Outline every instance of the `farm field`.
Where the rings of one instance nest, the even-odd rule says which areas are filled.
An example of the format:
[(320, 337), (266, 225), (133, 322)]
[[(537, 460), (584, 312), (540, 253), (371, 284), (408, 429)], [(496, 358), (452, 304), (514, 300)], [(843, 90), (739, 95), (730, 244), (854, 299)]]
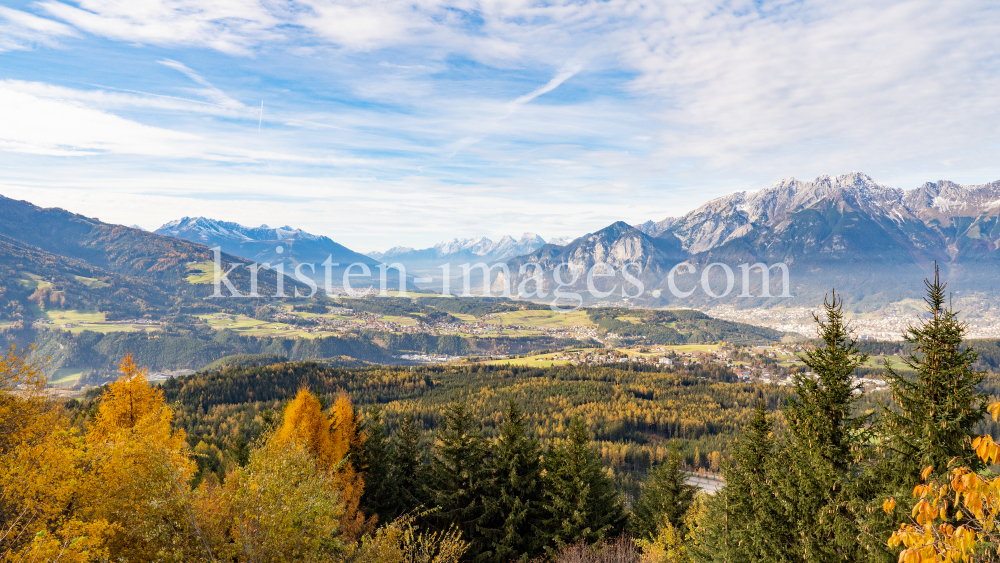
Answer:
[(57, 369), (48, 382), (48, 386), (69, 387), (75, 385), (81, 376), (91, 371), (90, 368), (73, 367)]
[(552, 328), (594, 326), (586, 311), (580, 310), (568, 313), (559, 313), (549, 310), (524, 310), (499, 313), (486, 322), (507, 325), (521, 325), (526, 326)]

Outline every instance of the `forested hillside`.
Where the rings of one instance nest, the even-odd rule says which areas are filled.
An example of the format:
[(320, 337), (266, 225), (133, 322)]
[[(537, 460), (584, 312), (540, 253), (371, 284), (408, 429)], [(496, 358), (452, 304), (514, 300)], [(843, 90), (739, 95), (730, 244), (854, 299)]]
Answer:
[(526, 368), (514, 366), (467, 365), (408, 368), (376, 367), (361, 369), (330, 369), (314, 363), (290, 363), (259, 367), (235, 366), (211, 373), (168, 380), (162, 385), (168, 399), (179, 403), (178, 421), (188, 432), (193, 445), (201, 439), (224, 450), (233, 447), (236, 437), (249, 442), (262, 428), (258, 417), (280, 412), (283, 404), (301, 388), (312, 390), (328, 403), (344, 391), (363, 409), (376, 404), (381, 408), (387, 430), (393, 433), (406, 415), (415, 418), (423, 432), (431, 433), (439, 426), (446, 408), (455, 401), (463, 401), (488, 437), (496, 435), (506, 403), (513, 399), (525, 413), (530, 429), (544, 441), (564, 437), (570, 420), (578, 415), (601, 444), (603, 459), (617, 471), (644, 472), (666, 453), (666, 439), (681, 439), (689, 465), (709, 467), (713, 451), (719, 457), (748, 421), (755, 401), (764, 400), (772, 410), (779, 408), (786, 394), (779, 387), (729, 383), (735, 377), (723, 367), (694, 365), (679, 372), (654, 371), (643, 366)]
[[(150, 385), (143, 370), (126, 353), (116, 382), (90, 390), (82, 401), (57, 402), (45, 398), (43, 372), (27, 350), (12, 348), (0, 360), (0, 528), (17, 532), (0, 537), (3, 558), (54, 560), (69, 552), (76, 561), (147, 560), (250, 561), (266, 551), (265, 560), (479, 562), (700, 563), (738, 561), (989, 561), (997, 553), (1000, 479), (996, 476), (1000, 378), (974, 368), (991, 360), (995, 343), (983, 343), (983, 359), (946, 301), (943, 283), (928, 280), (928, 316), (906, 334), (906, 345), (864, 344), (867, 349), (902, 356), (879, 374), (890, 390), (865, 393), (858, 372), (870, 375), (869, 355), (853, 339), (836, 294), (819, 319), (821, 340), (801, 353), (789, 386), (738, 382), (726, 363), (620, 363), (604, 366), (573, 365), (538, 368), (468, 362), (449, 365), (342, 367), (294, 359), (295, 348), (235, 354), (215, 369)], [(692, 470), (722, 472), (715, 493), (697, 492), (687, 478)], [(641, 326), (634, 318), (615, 312), (602, 318)], [(221, 345), (238, 336), (219, 331)], [(109, 353), (99, 340), (87, 349)]]
[(773, 329), (715, 319), (699, 311), (691, 310), (676, 310), (672, 311), (602, 308), (595, 308), (588, 311), (589, 316), (601, 330), (615, 334), (627, 341), (642, 341), (651, 344), (668, 344), (724, 341), (737, 344), (755, 344), (780, 341), (782, 333)]
[(466, 338), (454, 335), (402, 334), (371, 332), (353, 333), (308, 339), (242, 335), (232, 330), (214, 330), (188, 323), (170, 324), (160, 330), (148, 332), (99, 332), (39, 331), (20, 338), (22, 346), (32, 341), (30, 336), (36, 336), (37, 356), (49, 358), (46, 370), (50, 371), (64, 366), (85, 367), (94, 372), (93, 378), (81, 381), (80, 385), (101, 383), (116, 373), (116, 368), (126, 354), (132, 354), (137, 361), (153, 370), (200, 369), (223, 357), (238, 354), (263, 354), (280, 355), (292, 360), (316, 360), (348, 358), (362, 362), (386, 364), (410, 364), (398, 356), (409, 353), (459, 354), (517, 354), (540, 349), (559, 348), (581, 344), (577, 340), (546, 337), (510, 337)]

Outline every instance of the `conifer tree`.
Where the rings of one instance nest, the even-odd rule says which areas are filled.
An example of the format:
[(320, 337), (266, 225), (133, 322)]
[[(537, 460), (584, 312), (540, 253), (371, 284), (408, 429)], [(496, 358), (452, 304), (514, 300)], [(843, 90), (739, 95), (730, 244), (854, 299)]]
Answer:
[(956, 457), (955, 466), (967, 466), (975, 470), (980, 462), (970, 446), (975, 436), (974, 427), (983, 417), (986, 411), (985, 395), (977, 392), (976, 388), (985, 376), (971, 368), (978, 355), (973, 349), (961, 347), (967, 325), (958, 320), (958, 313), (949, 306), (945, 308), (946, 284), (941, 283), (938, 269), (936, 264), (934, 281), (925, 280), (927, 295), (925, 299), (930, 316), (917, 326), (907, 328), (903, 338), (915, 347), (902, 361), (916, 373), (914, 377), (887, 367), (886, 376), (897, 410), (883, 406), (885, 441), (893, 479), (900, 486), (911, 486), (918, 481), (922, 469), (931, 465), (937, 473), (945, 471), (950, 461)]
[(596, 453), (592, 448), (590, 436), (581, 418), (574, 417), (570, 425), (566, 441), (551, 448), (546, 454), (545, 467), (545, 502), (546, 518), (543, 524), (547, 552), (552, 556), (566, 545), (582, 541), (594, 545), (606, 538), (615, 536), (623, 531), (628, 517), (612, 480), (604, 471)]
[(390, 473), (390, 480), (396, 484), (397, 492), (392, 515), (393, 518), (416, 511), (419, 508), (428, 504), (426, 491), (427, 487), (428, 469), (425, 463), (425, 449), (421, 439), (421, 432), (417, 422), (411, 414), (406, 414), (392, 439), (394, 464)]
[(807, 561), (842, 561), (856, 558), (858, 530), (857, 523), (850, 515), (849, 481), (852, 474), (853, 448), (866, 437), (860, 432), (866, 418), (852, 416), (852, 405), (859, 397), (854, 393), (859, 387), (852, 378), (855, 369), (866, 361), (868, 356), (860, 353), (844, 318), (841, 300), (834, 291), (831, 299), (824, 299), (825, 320), (814, 315), (823, 345), (805, 353), (802, 359), (813, 373), (797, 373), (794, 377), (794, 393), (784, 412), (791, 436), (778, 457), (787, 470), (781, 474), (780, 490), (790, 521), (795, 523), (798, 557)]
[(669, 521), (670, 525), (682, 535), (686, 532), (684, 528), (684, 517), (694, 499), (698, 488), (686, 482), (687, 477), (681, 469), (682, 459), (678, 447), (671, 447), (665, 460), (651, 471), (642, 487), (641, 495), (633, 510), (630, 526), (631, 534), (638, 539), (649, 539), (654, 537), (662, 526), (665, 518)]
[(506, 419), (499, 429), (501, 435), (495, 444), (491, 467), (491, 477), (484, 501), (485, 514), (479, 529), (491, 543), (484, 554), (492, 561), (506, 563), (517, 560), (527, 561), (541, 554), (541, 546), (535, 532), (536, 524), (542, 516), (542, 480), (541, 449), (538, 441), (527, 434), (524, 424), (524, 415), (512, 399), (507, 406)]
[(431, 516), (440, 530), (452, 525), (462, 532), (462, 539), (471, 543), (466, 556), (475, 560), (484, 551), (485, 541), (478, 529), (484, 512), (483, 496), (487, 486), (487, 470), (490, 454), (489, 446), (464, 403), (458, 402), (446, 409), (445, 418), (438, 431), (431, 461), (428, 488), (430, 504), (439, 510)]
[(698, 561), (724, 561), (732, 563), (767, 561), (790, 561), (797, 558), (790, 553), (790, 547), (795, 543), (794, 534), (776, 497), (775, 479), (776, 469), (773, 463), (775, 444), (771, 435), (772, 427), (762, 403), (758, 403), (752, 419), (743, 436), (735, 446), (730, 463), (724, 470), (726, 484), (712, 501), (714, 526), (710, 539), (712, 544), (691, 553)]
[(365, 428), (367, 438), (362, 447), (362, 453), (359, 465), (366, 485), (361, 501), (362, 510), (367, 514), (377, 514), (379, 524), (389, 522), (394, 518), (393, 507), (398, 488), (394, 480), (395, 475), (392, 471), (393, 455), (382, 421), (382, 414), (378, 405), (373, 405), (369, 410)]

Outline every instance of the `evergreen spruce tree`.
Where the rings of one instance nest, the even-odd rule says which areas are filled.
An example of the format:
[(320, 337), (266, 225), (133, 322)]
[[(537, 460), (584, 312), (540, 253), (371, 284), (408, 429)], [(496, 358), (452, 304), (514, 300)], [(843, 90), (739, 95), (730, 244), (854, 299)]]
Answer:
[(790, 548), (795, 544), (795, 534), (776, 495), (775, 475), (780, 470), (774, 466), (775, 443), (771, 435), (772, 428), (763, 405), (759, 403), (743, 436), (736, 444), (729, 463), (724, 470), (726, 484), (712, 501), (714, 528), (707, 539), (710, 543), (694, 555), (701, 561), (724, 561), (728, 563), (745, 563), (765, 561), (783, 562), (798, 559)]
[(392, 470), (394, 461), (391, 448), (382, 423), (382, 413), (378, 406), (374, 405), (369, 410), (365, 430), (367, 437), (364, 443), (359, 470), (363, 472), (365, 486), (360, 505), (365, 514), (378, 515), (378, 523), (387, 523), (395, 517), (395, 508), (398, 485), (395, 481), (396, 474)]
[(665, 460), (651, 471), (642, 487), (640, 498), (634, 507), (630, 521), (630, 531), (636, 539), (649, 539), (654, 537), (665, 516), (682, 535), (686, 532), (684, 517), (694, 499), (698, 487), (686, 483), (687, 475), (681, 470), (682, 458), (678, 448), (671, 447)]
[(599, 459), (591, 444), (590, 436), (582, 420), (575, 416), (570, 425), (566, 441), (549, 449), (545, 461), (545, 503), (546, 517), (543, 523), (546, 552), (553, 555), (566, 545), (582, 541), (594, 545), (606, 538), (615, 536), (624, 530), (628, 515), (616, 490), (612, 479), (604, 472)]
[(428, 469), (425, 463), (425, 450), (421, 441), (420, 427), (411, 414), (406, 414), (403, 419), (399, 428), (393, 435), (393, 464), (389, 479), (396, 485), (396, 496), (391, 514), (391, 518), (417, 511), (421, 507), (427, 507), (426, 485)]
[(490, 543), (485, 554), (491, 562), (506, 563), (519, 560), (527, 561), (541, 555), (541, 543), (535, 531), (537, 523), (542, 518), (542, 480), (541, 449), (538, 441), (527, 434), (524, 424), (524, 415), (512, 399), (507, 408), (506, 419), (499, 429), (500, 435), (494, 447), (489, 485), (484, 502), (485, 513), (479, 529)]
[(450, 406), (445, 412), (445, 419), (438, 430), (430, 466), (430, 474), (427, 488), (430, 504), (439, 510), (432, 515), (432, 522), (441, 530), (453, 525), (462, 533), (462, 539), (471, 543), (465, 557), (479, 560), (486, 547), (486, 540), (478, 530), (484, 513), (483, 498), (488, 486), (488, 466), (491, 462), (489, 445), (465, 405), (459, 402)]
[(914, 486), (923, 468), (933, 466), (936, 472), (945, 472), (951, 459), (956, 458), (955, 463), (977, 469), (980, 461), (970, 446), (975, 436), (974, 427), (985, 415), (987, 404), (984, 395), (975, 391), (985, 374), (971, 369), (978, 355), (973, 349), (961, 347), (967, 325), (958, 320), (958, 313), (950, 307), (945, 308), (946, 284), (941, 283), (936, 264), (934, 281), (925, 280), (927, 295), (925, 299), (930, 316), (917, 326), (908, 328), (904, 335), (906, 341), (914, 345), (914, 350), (902, 360), (916, 375), (911, 376), (888, 367), (886, 376), (897, 410), (883, 406), (884, 428), (884, 443), (888, 453), (889, 467), (898, 486)]
[(780, 480), (781, 497), (788, 512), (788, 520), (796, 525), (798, 559), (808, 561), (848, 561), (858, 559), (858, 526), (849, 509), (851, 478), (855, 472), (853, 466), (854, 450), (865, 438), (862, 429), (867, 417), (852, 417), (852, 405), (859, 397), (854, 393), (858, 388), (852, 377), (855, 369), (866, 361), (868, 356), (860, 353), (843, 316), (842, 301), (834, 292), (831, 300), (824, 300), (825, 320), (814, 316), (823, 345), (807, 353), (801, 358), (812, 374), (797, 373), (794, 377), (794, 395), (784, 410), (791, 437), (777, 457), (787, 469)]

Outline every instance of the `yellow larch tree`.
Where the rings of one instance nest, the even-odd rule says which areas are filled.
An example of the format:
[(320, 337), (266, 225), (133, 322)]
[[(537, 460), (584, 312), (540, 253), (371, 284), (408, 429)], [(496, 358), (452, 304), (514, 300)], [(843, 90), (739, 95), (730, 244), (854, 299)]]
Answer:
[(105, 519), (118, 525), (107, 544), (114, 559), (154, 561), (183, 560), (195, 547), (195, 539), (190, 530), (190, 519), (186, 511), (189, 501), (190, 481), (196, 471), (183, 430), (172, 428), (173, 412), (164, 402), (162, 391), (150, 385), (145, 370), (136, 365), (131, 355), (126, 355), (120, 366), (123, 375), (109, 386), (101, 398), (100, 406), (86, 433), (87, 455), (91, 469), (84, 475), (80, 503), (83, 511), (92, 519)]
[(86, 465), (84, 443), (77, 430), (72, 428), (64, 412), (55, 402), (45, 400), (44, 387), (46, 379), (39, 363), (31, 359), (31, 349), (18, 349), (13, 346), (0, 358), (0, 560), (86, 562), (106, 559), (109, 554), (103, 543), (114, 527), (103, 519), (87, 519), (76, 511), (79, 481)]
[(309, 390), (302, 389), (285, 409), (282, 426), (277, 430), (275, 437), (279, 442), (298, 442), (310, 452), (318, 466), (332, 474), (344, 507), (341, 531), (343, 538), (353, 541), (372, 529), (375, 519), (366, 519), (358, 507), (363, 491), (364, 483), (361, 475), (352, 463), (351, 454), (359, 452), (364, 439), (360, 426), (358, 416), (345, 393), (336, 398), (330, 417), (325, 416), (319, 401)]
[[(890, 546), (903, 548), (899, 556), (899, 563), (949, 563), (996, 560), (1000, 534), (1000, 477), (986, 478), (964, 466), (950, 469), (945, 478), (930, 478), (935, 468), (927, 466), (921, 474), (921, 483), (915, 486), (912, 494), (917, 500), (909, 516), (910, 522), (901, 524), (888, 541)], [(977, 456), (986, 464), (997, 464), (1000, 459), (1000, 446), (987, 434), (974, 440), (972, 445)], [(996, 422), (1000, 417), (1000, 402), (994, 402), (988, 409)], [(896, 508), (896, 499), (888, 498), (883, 505), (885, 512), (892, 514)]]
[(360, 453), (366, 437), (361, 430), (359, 417), (348, 396), (342, 392), (335, 400), (331, 417), (331, 445), (334, 475), (344, 503), (344, 517), (342, 525), (342, 532), (346, 538), (356, 539), (371, 531), (376, 522), (376, 517), (366, 519), (359, 506), (364, 489), (363, 478), (352, 458)]
[(320, 403), (314, 394), (305, 389), (301, 389), (293, 400), (285, 408), (281, 427), (277, 431), (275, 437), (279, 442), (297, 442), (304, 446), (313, 457), (318, 465), (324, 469), (328, 469), (334, 463), (330, 425), (330, 421), (324, 414)]

